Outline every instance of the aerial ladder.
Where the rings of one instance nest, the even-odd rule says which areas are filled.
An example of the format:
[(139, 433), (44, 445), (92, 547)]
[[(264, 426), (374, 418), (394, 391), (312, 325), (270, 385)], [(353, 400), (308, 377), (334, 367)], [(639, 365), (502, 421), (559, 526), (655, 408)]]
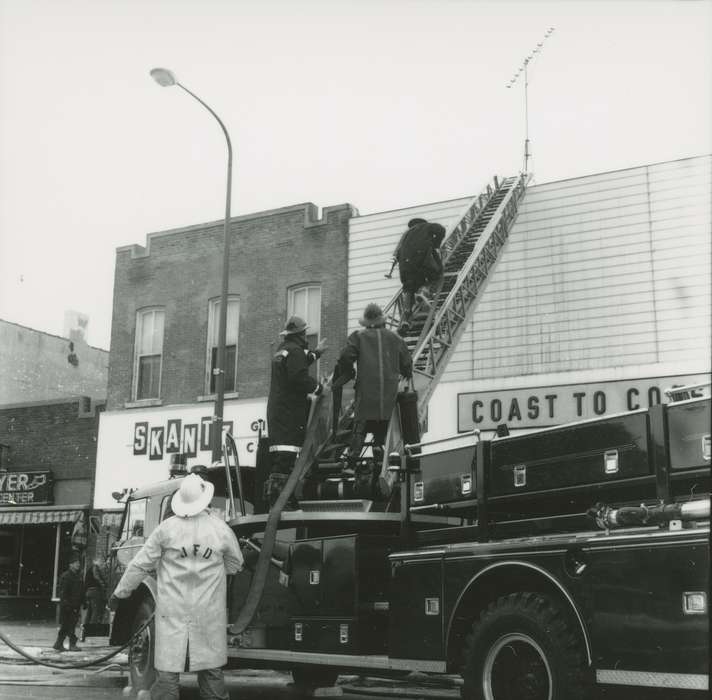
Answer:
[[(402, 333), (413, 358), (414, 377), (413, 386), (418, 396), (418, 418), (422, 429), (428, 403), (471, 316), (478, 296), (506, 241), (517, 214), (518, 205), (524, 193), (527, 180), (525, 174), (500, 180), (495, 176), (485, 190), (471, 201), (445, 239), (441, 248), (444, 274), (429, 290), (431, 302), (418, 302), (414, 307), (409, 330), (403, 335), (404, 296), (401, 288), (383, 308), (387, 327)], [(319, 450), (309, 476), (319, 484), (326, 478), (335, 476), (343, 466), (341, 456), (349, 441), (353, 419), (353, 404), (349, 405), (339, 418), (340, 397), (336, 391), (332, 398), (337, 409), (332, 416), (332, 433)], [(389, 453), (402, 447), (398, 420), (391, 420), (381, 472), (385, 475)], [(338, 495), (320, 488), (319, 498)]]
[[(414, 387), (418, 395), (418, 419), (422, 423), (427, 405), (452, 353), (472, 314), (477, 298), (507, 239), (527, 184), (527, 174), (500, 179), (496, 177), (479, 196), (475, 197), (445, 239), (442, 246), (444, 275), (431, 291), (432, 301), (428, 309), (415, 307), (412, 318), (414, 322), (405, 340), (412, 352), (414, 372)], [(342, 455), (349, 442), (353, 420), (353, 401), (341, 414), (339, 393), (331, 397), (331, 407), (323, 394), (313, 400), (304, 443), (288, 481), (267, 516), (247, 516), (239, 518), (233, 524), (251, 522), (255, 532), (262, 531), (262, 539), (259, 545), (251, 541), (259, 553), (251, 586), (237, 619), (230, 627), (233, 634), (239, 634), (246, 630), (261, 600), (278, 530), (289, 525), (297, 514), (283, 514), (284, 507), (293, 493), (298, 495), (300, 509), (313, 520), (321, 515), (329, 519), (342, 517), (346, 511), (361, 510), (363, 516), (369, 517), (373, 501), (348, 492), (348, 480), (337, 477), (343, 467)], [(387, 326), (395, 329), (400, 327), (404, 308), (402, 289), (384, 307)], [(389, 452), (403, 447), (398, 420), (390, 420), (381, 473), (387, 474)], [(225, 449), (225, 468), (230, 472), (228, 454), (237, 454), (234, 445)], [(380, 510), (389, 510), (393, 502), (387, 494)], [(385, 512), (379, 516), (399, 518), (397, 514)]]
[[(518, 204), (525, 192), (526, 176), (522, 175), (499, 180), (495, 175), (493, 185), (488, 185), (485, 191), (473, 200), (445, 240), (442, 247), (444, 275), (431, 291), (432, 301), (429, 309), (422, 304), (416, 305), (413, 315), (413, 322), (405, 338), (413, 357), (415, 388), (418, 393), (418, 405), (421, 418), (453, 351), (466, 327), (478, 296), (507, 238), (517, 214)], [(384, 310), (388, 327), (395, 329), (400, 328), (403, 312), (403, 293), (401, 289), (388, 303)]]

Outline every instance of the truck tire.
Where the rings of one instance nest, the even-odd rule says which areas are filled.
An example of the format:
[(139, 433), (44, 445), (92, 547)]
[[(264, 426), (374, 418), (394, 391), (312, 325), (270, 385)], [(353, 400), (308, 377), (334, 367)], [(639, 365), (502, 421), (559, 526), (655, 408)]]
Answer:
[(579, 640), (556, 602), (546, 595), (530, 592), (520, 592), (501, 597), (488, 606), (474, 625), (465, 647), (465, 664), (462, 696), (463, 700), (578, 700), (585, 697), (585, 657)]
[[(155, 638), (155, 621), (151, 620), (149, 624), (137, 638), (132, 641), (129, 647), (129, 669), (131, 684), (135, 692), (142, 690), (150, 690), (157, 678), (157, 673), (154, 666)], [(144, 624), (154, 612), (154, 604), (152, 599), (144, 598), (138, 607), (132, 628), (132, 633)]]
[(328, 667), (316, 666), (299, 666), (291, 669), (291, 674), (296, 686), (303, 688), (330, 687), (334, 686), (339, 675), (337, 671)]

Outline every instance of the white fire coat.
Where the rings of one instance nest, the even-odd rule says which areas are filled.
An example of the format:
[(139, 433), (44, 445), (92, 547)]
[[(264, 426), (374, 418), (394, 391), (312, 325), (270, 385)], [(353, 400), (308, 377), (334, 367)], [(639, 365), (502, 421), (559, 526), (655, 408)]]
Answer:
[(117, 598), (127, 598), (149, 572), (157, 570), (157, 579), (155, 668), (162, 671), (181, 672), (185, 670), (186, 653), (189, 653), (189, 671), (222, 667), (227, 663), (227, 639), (226, 574), (233, 574), (243, 569), (243, 557), (235, 535), (225, 522), (204, 510), (196, 516), (185, 518), (173, 516), (163, 521), (152, 533), (126, 569), (114, 592)]

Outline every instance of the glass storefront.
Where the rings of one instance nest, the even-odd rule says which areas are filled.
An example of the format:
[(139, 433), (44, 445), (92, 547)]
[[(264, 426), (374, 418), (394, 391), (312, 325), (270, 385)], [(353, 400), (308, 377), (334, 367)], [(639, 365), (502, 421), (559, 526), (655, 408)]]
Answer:
[(54, 555), (57, 525), (48, 525), (26, 526), (22, 525), (0, 529), (0, 596), (51, 598), (52, 594), (52, 587), (54, 568)]

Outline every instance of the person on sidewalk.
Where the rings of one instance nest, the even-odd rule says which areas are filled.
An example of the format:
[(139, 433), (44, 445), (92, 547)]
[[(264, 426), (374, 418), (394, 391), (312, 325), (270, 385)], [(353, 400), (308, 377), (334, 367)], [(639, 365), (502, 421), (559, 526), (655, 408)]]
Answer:
[(97, 557), (93, 561), (92, 565), (86, 573), (84, 582), (85, 592), (85, 601), (87, 608), (85, 624), (99, 624), (103, 622), (105, 612), (106, 600), (106, 575), (104, 565), (101, 559)]
[(155, 622), (156, 638), (154, 664), (159, 676), (151, 691), (152, 700), (177, 700), (179, 696), (179, 674), (184, 671), (197, 672), (201, 700), (230, 700), (225, 687), (222, 667), (227, 663), (227, 638), (226, 577), (243, 569), (244, 561), (236, 536), (227, 524), (207, 510), (215, 488), (196, 474), (189, 474), (183, 480), (171, 503), (174, 515), (166, 519), (153, 531), (127, 568), (118, 584), (110, 601), (110, 608), (116, 609), (119, 599), (127, 599), (150, 571), (157, 571), (157, 588)]
[(340, 377), (339, 381), (344, 383), (354, 376), (354, 362), (356, 367), (354, 414), (354, 424), (348, 457), (347, 470), (355, 472), (357, 484), (362, 490), (371, 487), (374, 475), (364, 471), (358, 472), (358, 462), (366, 434), (372, 433), (375, 452), (382, 451), (391, 415), (395, 406), (401, 376), (407, 379), (412, 376), (412, 360), (404, 340), (397, 334), (386, 328), (382, 310), (378, 304), (370, 303), (366, 307), (359, 323), (363, 328), (352, 333), (338, 359), (336, 374)]
[[(413, 218), (408, 223), (408, 228), (401, 237), (393, 255), (399, 266), (399, 272), (403, 290), (402, 330), (407, 331), (410, 326), (410, 319), (416, 295), (421, 287), (435, 283), (443, 276), (443, 266), (439, 249), (446, 232), (445, 228), (439, 223), (431, 223), (422, 218)], [(429, 303), (425, 296), (421, 295), (422, 300)]]
[[(326, 348), (326, 339), (322, 339), (314, 350), (309, 349), (306, 337), (307, 323), (299, 316), (291, 316), (280, 334), (283, 339), (272, 359), (271, 368), (271, 380), (267, 406), (267, 422), (270, 445), (271, 471), (265, 482), (265, 498), (271, 509), (283, 489), (293, 468), (305, 438), (309, 409), (308, 395), (316, 391), (320, 384), (309, 373), (309, 366), (320, 357)], [(286, 507), (296, 509), (296, 501), (292, 498)]]
[(81, 556), (75, 552), (71, 556), (68, 568), (60, 577), (58, 583), (59, 607), (59, 621), (60, 625), (57, 638), (52, 648), (58, 652), (64, 652), (64, 639), (69, 638), (69, 651), (80, 651), (76, 644), (77, 640), (75, 629), (79, 618), (81, 605), (84, 598), (84, 587), (81, 574)]

